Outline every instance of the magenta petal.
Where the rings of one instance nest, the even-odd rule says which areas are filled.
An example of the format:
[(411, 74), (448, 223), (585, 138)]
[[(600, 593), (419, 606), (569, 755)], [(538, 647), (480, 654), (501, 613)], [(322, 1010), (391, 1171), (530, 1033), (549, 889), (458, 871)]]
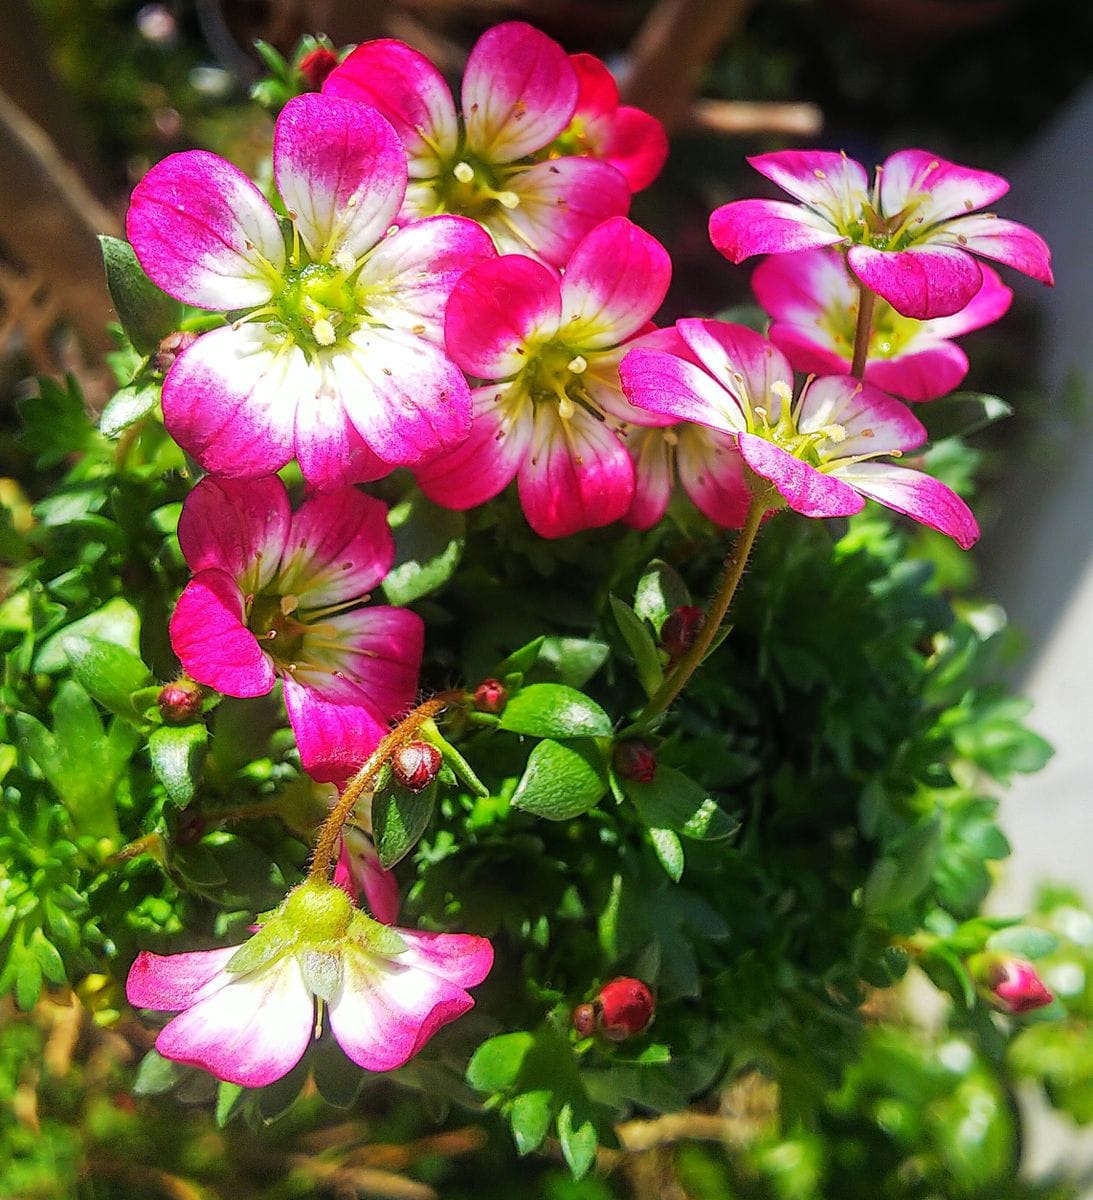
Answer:
[(320, 490), (336, 489), (352, 483), (370, 481), (386, 477), (394, 468), (392, 464), (378, 457), (367, 444), (351, 421), (342, 400), (339, 382), (333, 368), (334, 355), (325, 354), (312, 366), (319, 383), (313, 402), (299, 404), (296, 411), (294, 433), (296, 456), (305, 479), (313, 487)]
[(507, 22), (489, 29), (478, 41), (469, 55), (462, 86), (462, 105), (468, 150), (475, 156), (492, 163), (511, 163), (545, 147), (566, 128), (574, 111), (578, 94), (577, 76), (564, 50), (552, 39), (524, 22)]
[(861, 165), (840, 152), (812, 150), (802, 151), (790, 150), (747, 157), (749, 164), (772, 182), (842, 228), (858, 218), (862, 207), (869, 199), (869, 178)]
[(360, 45), (328, 77), (323, 86), (323, 93), (356, 101), (376, 108), (395, 128), (407, 152), (411, 177), (426, 178), (436, 174), (457, 149), (459, 138), (458, 120), (450, 90), (439, 70), (423, 55), (398, 40), (382, 39)]
[(164, 382), (162, 400), (165, 427), (178, 443), (208, 471), (236, 478), (275, 473), (292, 458), (297, 404), (314, 396), (316, 377), (299, 347), (278, 347), (259, 323), (234, 328), (229, 325), (204, 334), (177, 359)]
[(799, 431), (804, 434), (816, 433), (835, 425), (832, 438), (818, 444), (818, 452), (822, 460), (905, 451), (918, 447), (926, 440), (926, 430), (907, 406), (868, 383), (863, 384), (846, 374), (815, 379), (807, 385), (800, 399), (797, 423)]
[(623, 391), (632, 405), (680, 419), (694, 421), (728, 433), (745, 428), (744, 415), (735, 396), (696, 364), (666, 352), (639, 348), (630, 351), (622, 360), (619, 369)]
[(288, 545), (281, 562), (278, 592), (297, 596), (301, 609), (313, 609), (362, 597), (380, 584), (394, 560), (394, 542), (387, 521), (387, 505), (352, 486), (308, 497), (292, 517)]
[[(790, 364), (768, 339), (744, 326), (721, 321), (686, 318), (677, 322), (677, 329), (694, 357), (709, 374), (743, 403), (745, 410), (763, 407), (771, 421), (777, 420), (783, 400), (793, 393), (793, 376)], [(727, 431), (742, 427), (729, 426)]]
[(673, 478), (670, 448), (661, 429), (635, 428), (628, 430), (627, 447), (635, 465), (635, 481), (633, 497), (624, 518), (625, 523), (639, 530), (649, 529), (659, 521), (666, 511), (671, 495)]
[(126, 981), (126, 997), (131, 1006), (159, 1011), (170, 1011), (186, 1008), (207, 992), (221, 988), (229, 979), (222, 969), (239, 947), (230, 946), (207, 951), (197, 951), (163, 956), (142, 950), (133, 963)]
[(898, 215), (909, 205), (915, 204), (914, 217), (928, 225), (982, 208), (1004, 195), (1009, 189), (1009, 183), (998, 175), (961, 166), (924, 150), (910, 149), (894, 153), (886, 159), (880, 173), (880, 200), (882, 213), (886, 218)]
[(544, 403), (537, 408), (531, 447), (519, 471), (518, 485), (521, 504), (530, 525), (539, 536), (553, 539), (622, 519), (629, 507), (634, 487), (634, 466), (617, 434), (580, 408), (567, 420), (562, 419), (554, 405)]
[(487, 939), (468, 934), (420, 932), (400, 929), (399, 933), (406, 945), (406, 950), (393, 961), (427, 971), (450, 982), (465, 987), (477, 985), (485, 979), (492, 968), (494, 957), (492, 946)]
[(613, 116), (619, 106), (619, 91), (613, 75), (601, 59), (589, 53), (577, 53), (569, 56), (578, 81), (578, 98), (574, 114), (574, 122), (586, 127), (591, 121), (597, 128), (602, 120)]
[(412, 465), (440, 454), (463, 440), (469, 431), (471, 411), (469, 390), (463, 374), (438, 347), (415, 334), (366, 326), (349, 337), (352, 350), (335, 356), (333, 365), (342, 402), (351, 421), (372, 451), (386, 462), (398, 465)]
[(134, 188), (126, 221), (127, 235), (145, 272), (161, 289), (184, 302), (208, 309), (227, 310), (252, 307), (269, 299), (280, 285), (279, 276), (285, 265), (284, 243), (275, 213), (254, 183), (230, 163), (206, 151), (190, 151), (169, 156), (152, 168)]
[(597, 349), (616, 345), (635, 334), (647, 324), (663, 301), (671, 278), (671, 259), (659, 242), (626, 218), (617, 216), (603, 223), (581, 240), (566, 267), (561, 286), (562, 311), (565, 323), (558, 334), (568, 345)]
[(517, 207), (486, 223), (499, 249), (502, 253), (533, 254), (559, 268), (567, 262), (581, 238), (601, 223), (614, 216), (626, 216), (632, 195), (625, 178), (606, 162), (580, 157), (564, 157), (539, 163), (514, 173), (507, 180), (508, 189), (519, 199)]
[(810, 517), (831, 517), (852, 515), (864, 508), (864, 500), (852, 487), (831, 475), (822, 473), (763, 439), (743, 432), (738, 438), (741, 455), (752, 471), (771, 482), (793, 510)]
[(715, 210), (710, 217), (709, 230), (711, 240), (716, 249), (733, 263), (739, 263), (752, 255), (767, 253), (784, 253), (847, 242), (847, 238), (821, 216), (801, 206), (778, 200), (748, 199), (729, 203)]
[(649, 113), (631, 106), (620, 106), (615, 114), (610, 132), (601, 150), (602, 157), (623, 174), (633, 192), (644, 190), (657, 178), (667, 158), (669, 147), (668, 137), (663, 124)]
[(332, 882), (347, 892), (355, 903), (360, 895), (364, 896), (367, 907), (374, 919), (384, 924), (392, 925), (397, 920), (401, 903), (399, 887), (394, 873), (383, 868), (372, 840), (365, 833), (348, 824), (343, 830), (341, 851)]
[(948, 339), (981, 328), (997, 320), (1007, 312), (1012, 301), (1013, 291), (1004, 284), (998, 275), (991, 267), (980, 264), (983, 278), (981, 288), (965, 308), (949, 317), (937, 318), (930, 322), (926, 330), (931, 338)]
[(289, 99), (277, 120), (274, 143), (274, 168), (278, 189), (312, 257), (324, 262), (343, 249), (357, 259), (378, 242), (400, 209), (406, 186), (406, 156), (393, 127), (374, 110), (334, 96), (309, 93)]
[(170, 621), (170, 636), (172, 647), (190, 677), (225, 694), (238, 697), (263, 696), (272, 689), (275, 679), (273, 665), (252, 632), (244, 624), (244, 598), (237, 582), (222, 570), (202, 570), (189, 582), (180, 597)]
[(360, 273), (357, 291), (373, 322), (419, 334), (443, 346), (445, 309), (454, 285), (469, 268), (497, 257), (490, 236), (477, 222), (461, 216), (440, 215), (413, 222), (385, 239), (368, 258)]
[(959, 347), (948, 341), (931, 342), (924, 339), (919, 349), (888, 359), (873, 359), (866, 368), (866, 380), (887, 392), (914, 402), (930, 401), (944, 395), (958, 387), (970, 369), (967, 357)]
[(287, 955), (258, 972), (232, 978), (224, 987), (202, 999), (170, 1022), (159, 1034), (155, 1048), (166, 1058), (203, 1068), (222, 1080), (247, 1087), (262, 1087), (282, 1077), (297, 1064), (311, 1039), (314, 1019), (314, 1003), (294, 955)]
[[(768, 338), (785, 355), (795, 371), (805, 374), (829, 375), (849, 372), (851, 363), (850, 346), (846, 346), (847, 353), (843, 356), (831, 348), (823, 330), (816, 328), (803, 328), (797, 325), (775, 321), (768, 329)], [(873, 359), (867, 367), (867, 377), (871, 377), (872, 370), (879, 360)], [(872, 380), (880, 385), (879, 380)]]
[(315, 779), (321, 782), (341, 782), (357, 771), (390, 729), (370, 708), (355, 705), (334, 703), (324, 700), (311, 689), (289, 678), (284, 680), (284, 701), (304, 768)]
[(677, 428), (678, 442), (676, 452), (677, 469), (682, 487), (695, 505), (705, 516), (723, 528), (740, 528), (744, 525), (751, 502), (751, 495), (745, 479), (743, 460), (733, 437), (700, 427), (684, 425)]
[(510, 397), (513, 384), (491, 384), (472, 392), (473, 412), (471, 430), (466, 440), (453, 450), (432, 460), (415, 471), (420, 487), (428, 498), (448, 508), (462, 510), (476, 507), (498, 494), (514, 479), (530, 445), (533, 425), (530, 406), (519, 391)]
[(751, 278), (752, 288), (760, 305), (776, 320), (812, 327), (812, 339), (829, 336), (820, 331), (824, 314), (833, 311), (849, 310), (857, 300), (857, 287), (846, 268), (844, 256), (837, 250), (813, 249), (786, 255), (775, 255), (765, 259), (755, 268)]
[(288, 497), (283, 483), (275, 475), (249, 480), (234, 480), (205, 476), (186, 497), (178, 525), (178, 540), (192, 573), (217, 567), (233, 577), (246, 592), (255, 593), (267, 585), (277, 571), (292, 519)]
[(860, 493), (888, 507), (949, 536), (963, 549), (969, 549), (979, 538), (979, 528), (968, 506), (956, 493), (936, 479), (916, 471), (889, 464), (864, 462), (836, 468), (838, 476)]
[(1048, 285), (1054, 284), (1050, 250), (1042, 238), (1024, 225), (987, 214), (956, 219), (932, 231), (930, 239), (946, 243), (1009, 266)]
[(500, 380), (519, 373), (528, 362), (529, 343), (549, 341), (557, 331), (561, 313), (561, 298), (557, 274), (540, 262), (518, 255), (508, 255), (483, 263), (469, 270), (454, 287), (448, 305), (445, 324), (445, 345), (453, 360), (471, 375), (483, 379)]
[(889, 302), (900, 314), (920, 320), (951, 315), (965, 306), (979, 290), (983, 278), (979, 266), (965, 251), (952, 247), (930, 244), (899, 251), (878, 250), (860, 245), (852, 246), (848, 252), (848, 262), (854, 274), (872, 290)]

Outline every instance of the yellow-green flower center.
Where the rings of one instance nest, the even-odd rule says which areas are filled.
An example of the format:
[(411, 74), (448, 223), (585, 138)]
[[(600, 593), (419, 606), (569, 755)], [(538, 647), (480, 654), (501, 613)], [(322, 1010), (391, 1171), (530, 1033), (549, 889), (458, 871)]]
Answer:
[(335, 345), (358, 325), (359, 305), (355, 289), (350, 280), (355, 264), (351, 262), (341, 263), (310, 262), (301, 267), (290, 268), (284, 278), (284, 286), (273, 302), (273, 319), (269, 324), (275, 329), (279, 326), (307, 351), (313, 352)]

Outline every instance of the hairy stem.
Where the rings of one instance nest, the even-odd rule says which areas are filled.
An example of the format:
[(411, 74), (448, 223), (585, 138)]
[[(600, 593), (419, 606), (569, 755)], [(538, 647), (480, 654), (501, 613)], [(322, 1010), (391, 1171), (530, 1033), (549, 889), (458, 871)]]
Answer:
[(859, 302), (851, 368), (851, 374), (859, 380), (863, 380), (867, 362), (876, 296), (874, 292), (863, 283), (859, 281)]

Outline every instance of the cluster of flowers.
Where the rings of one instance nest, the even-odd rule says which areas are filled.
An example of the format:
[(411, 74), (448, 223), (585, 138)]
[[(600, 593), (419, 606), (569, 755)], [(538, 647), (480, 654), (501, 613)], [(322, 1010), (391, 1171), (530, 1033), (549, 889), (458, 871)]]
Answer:
[[(858, 163), (824, 152), (765, 154), (752, 163), (801, 202), (739, 201), (713, 214), (713, 242), (731, 259), (772, 252), (755, 276), (756, 293), (774, 320), (769, 339), (737, 325), (693, 319), (659, 331), (650, 324), (668, 288), (671, 264), (664, 247), (625, 217), (632, 193), (652, 182), (667, 157), (665, 132), (651, 116), (623, 105), (606, 67), (517, 21), (489, 30), (470, 53), (458, 107), (441, 75), (425, 57), (396, 40), (371, 41), (314, 74), (322, 90), (290, 99), (275, 124), (273, 203), (234, 165), (201, 150), (174, 155), (154, 167), (133, 191), (127, 234), (148, 277), (178, 300), (225, 316), (222, 323), (183, 344), (162, 386), (165, 427), (207, 473), (186, 500), (178, 535), (192, 575), (171, 620), (172, 643), (189, 676), (233, 697), (268, 694), (279, 678), (304, 767), (317, 779), (343, 783), (414, 700), (424, 637), (419, 617), (403, 609), (365, 604), (394, 561), (384, 505), (353, 486), (408, 467), (428, 497), (453, 509), (481, 505), (516, 479), (525, 516), (539, 536), (556, 537), (622, 520), (645, 529), (664, 515), (674, 476), (701, 511), (724, 527), (740, 527), (755, 497), (812, 516), (849, 515), (872, 497), (970, 546), (978, 532), (965, 503), (937, 480), (886, 461), (921, 446), (926, 431), (900, 399), (929, 400), (957, 385), (968, 363), (949, 339), (1000, 316), (1011, 294), (972, 252), (1050, 281), (1047, 248), (1028, 229), (974, 212), (1004, 192), (1004, 181), (912, 150), (891, 156), (872, 193)], [(374, 1071), (397, 1066), (472, 1002), (465, 989), (486, 977), (493, 953), (483, 938), (393, 929), (399, 903), (362, 834), (347, 832), (337, 886), (313, 878), (294, 891), (244, 947), (137, 959), (128, 986), (133, 1004), (181, 1013), (159, 1035), (160, 1052), (251, 1087), (278, 1078), (298, 1062), (315, 1030), (314, 997), (350, 1059)], [(310, 490), (295, 512), (276, 472), (295, 458)], [(850, 374), (865, 303), (870, 344), (863, 379)], [(822, 373), (794, 397), (794, 369)]]

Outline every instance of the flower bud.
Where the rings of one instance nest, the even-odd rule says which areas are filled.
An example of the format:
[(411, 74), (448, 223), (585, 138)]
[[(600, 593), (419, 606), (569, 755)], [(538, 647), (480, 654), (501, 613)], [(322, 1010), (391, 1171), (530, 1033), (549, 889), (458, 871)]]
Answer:
[(650, 783), (656, 774), (657, 762), (653, 748), (645, 741), (635, 739), (620, 742), (615, 746), (613, 754), (613, 765), (618, 776), (624, 779), (641, 783)]
[(1012, 1014), (1022, 1014), (1051, 1004), (1054, 998), (1041, 979), (1034, 965), (1026, 959), (1011, 957), (1007, 958), (996, 958), (985, 965), (982, 972), (992, 1003), (1001, 1011)]
[(159, 373), (166, 374), (174, 363), (179, 355), (197, 340), (198, 335), (192, 332), (179, 330), (166, 335), (160, 342), (152, 360), (152, 366)]
[(331, 50), (323, 46), (319, 46), (304, 56), (300, 61), (297, 68), (300, 75), (312, 91), (320, 91), (324, 82), (338, 64), (338, 58)]
[(477, 711), (485, 713), (498, 714), (503, 710), (507, 701), (507, 690), (499, 680), (493, 678), (489, 678), (482, 681), (475, 689), (473, 695), (474, 704)]
[(599, 1030), (608, 1040), (619, 1041), (643, 1032), (651, 1023), (655, 1010), (655, 1001), (649, 988), (640, 980), (629, 977), (621, 977), (612, 980), (603, 985), (594, 1003)]
[(422, 741), (411, 741), (397, 751), (392, 758), (392, 771), (396, 782), (413, 793), (420, 792), (430, 785), (436, 777), (442, 762), (442, 755), (439, 749), (430, 743)]
[(583, 1037), (591, 1036), (596, 1031), (596, 1011), (593, 1005), (589, 1003), (582, 1003), (575, 1007), (572, 1014), (572, 1023), (575, 1030)]
[(194, 723), (200, 718), (204, 697), (204, 690), (201, 685), (190, 679), (184, 677), (162, 687), (157, 697), (157, 703), (164, 723), (170, 725), (182, 725)]
[(667, 616), (662, 625), (660, 632), (660, 641), (673, 663), (683, 657), (691, 647), (705, 622), (705, 615), (702, 609), (695, 606), (680, 606)]

